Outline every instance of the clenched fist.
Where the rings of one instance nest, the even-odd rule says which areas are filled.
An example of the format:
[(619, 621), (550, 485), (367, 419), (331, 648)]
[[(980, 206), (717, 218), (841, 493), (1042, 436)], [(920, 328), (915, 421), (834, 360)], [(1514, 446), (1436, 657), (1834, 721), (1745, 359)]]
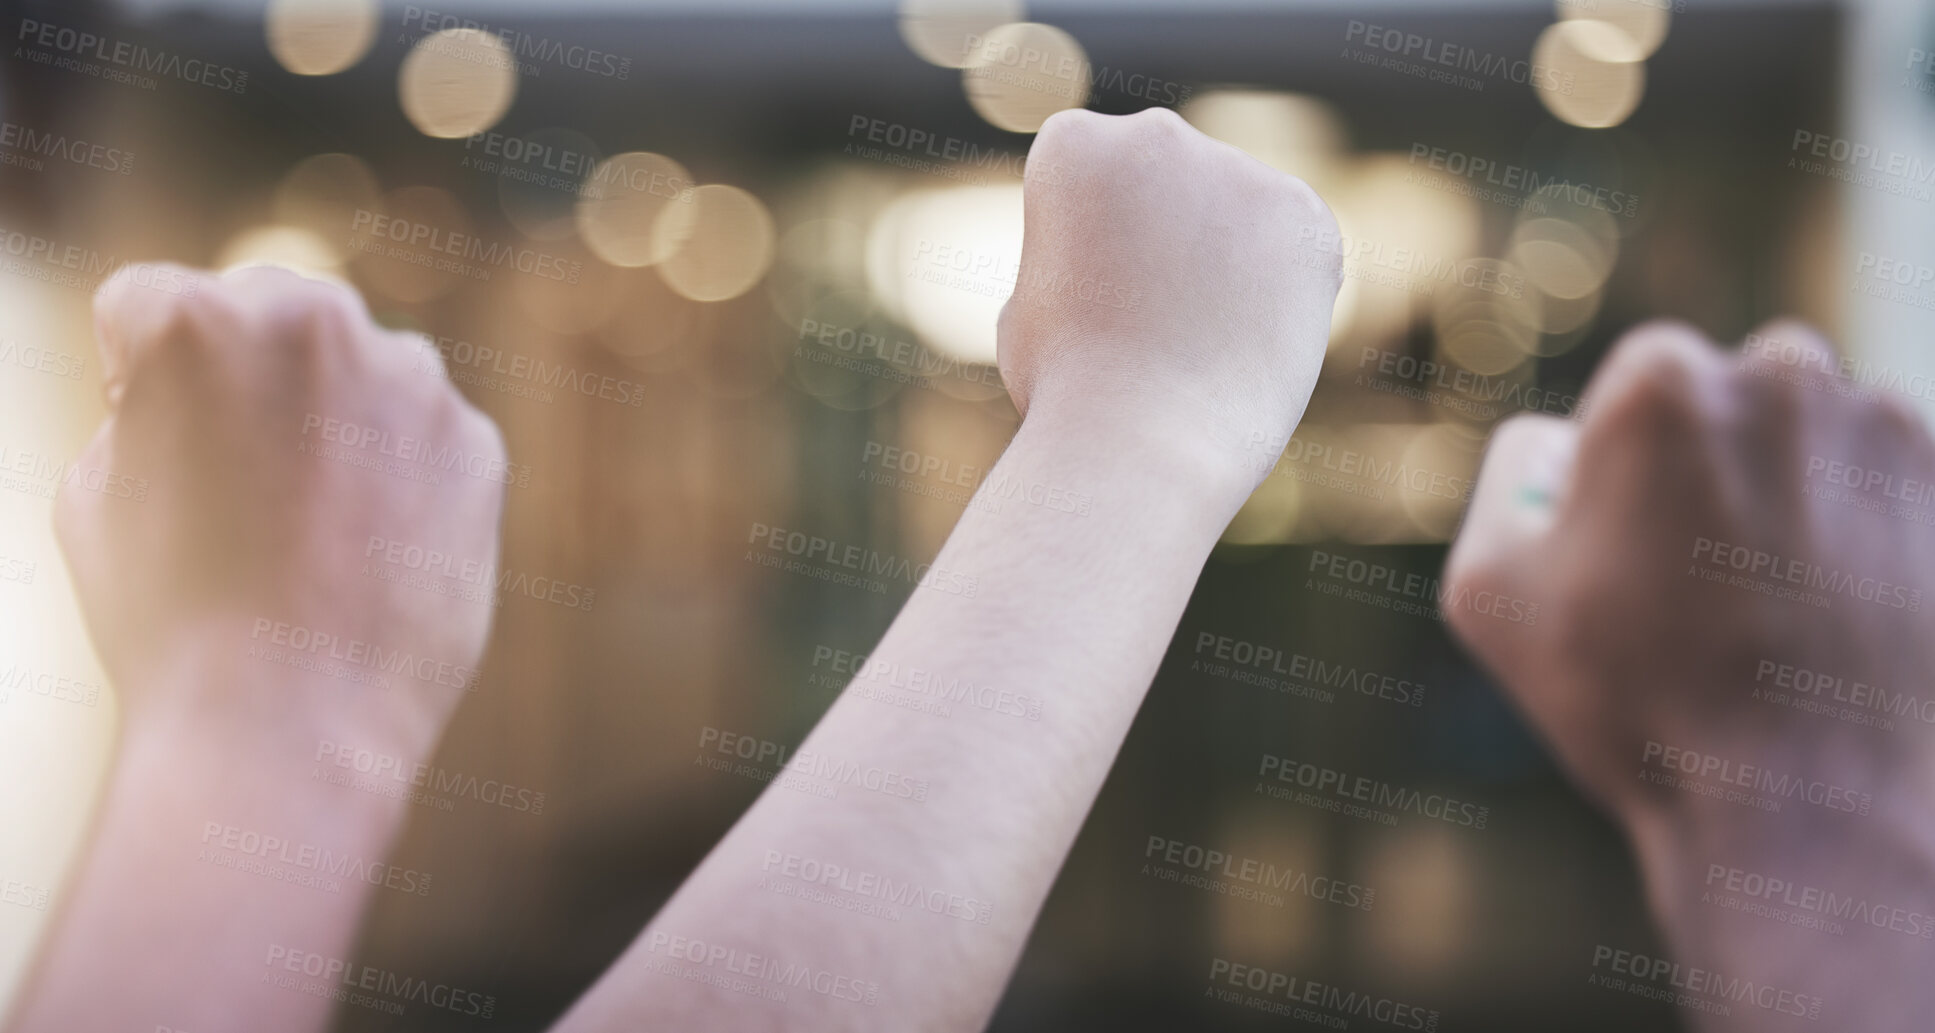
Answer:
[[(139, 500), (68, 486), (57, 499), (56, 528), (95, 642), (132, 720), (180, 705), (197, 714), (339, 729), (356, 712), (361, 739), (426, 750), (475, 673), (489, 626), (490, 605), (395, 576), (387, 543), (400, 542), (487, 569), (496, 564), (503, 487), (509, 468), (497, 428), (442, 379), (412, 368), (427, 354), (411, 337), (375, 326), (355, 293), (285, 271), (255, 266), (219, 276), (143, 266), (112, 278), (96, 298), (96, 323), (111, 411), (77, 465), (111, 472), (143, 487)], [(158, 679), (205, 662), (249, 672), (249, 678)], [(259, 686), (299, 672), (320, 686), (270, 694)], [(277, 659), (240, 666), (244, 654)]]
[[(256, 267), (215, 276), (173, 267), (138, 266), (116, 275), (97, 293), (95, 313), (110, 413), (56, 499), (56, 530), (97, 649), (122, 701), (122, 732), (91, 840), (8, 1029), (28, 1033), (157, 1026), (215, 1031), (324, 1029), (334, 1000), (291, 992), (265, 976), (262, 959), (300, 944), (310, 958), (349, 957), (358, 920), (376, 893), (428, 894), (434, 876), (384, 862), (413, 802), (407, 788), (475, 678), (492, 607), (441, 582), (446, 570), (495, 567), (506, 464), (498, 431), (423, 362), (434, 353), (420, 341), (376, 327), (355, 293), (280, 270)], [(339, 758), (371, 758), (373, 778), (356, 780)], [(115, 994), (98, 992), (101, 971), (123, 973)], [(326, 879), (319, 858), (340, 858), (341, 880)]]
[(1341, 272), (1335, 256), (1297, 243), (1334, 234), (1336, 222), (1309, 186), (1195, 130), (1168, 109), (1152, 108), (1131, 116), (1105, 116), (1081, 110), (1062, 111), (1045, 122), (1030, 153), (1025, 188), (1024, 244), (1016, 289), (1000, 315), (998, 360), (1011, 395), (1024, 416), (1110, 432), (1120, 429), (1188, 444), (1207, 464), (1224, 466), (1251, 488), (1268, 471), (1244, 451), (1263, 441), (1282, 443), (1299, 420), (1319, 373)]
[(1773, 1006), (1734, 1005), (1732, 1018), (1705, 1017), (1706, 1029), (1926, 1029), (1925, 969), (1935, 925), (1935, 691), (1935, 616), (1935, 442), (1907, 407), (1889, 396), (1851, 397), (1833, 379), (1829, 347), (1805, 327), (1784, 323), (1756, 335), (1732, 358), (1686, 327), (1654, 324), (1628, 334), (1588, 386), (1584, 425), (1534, 415), (1509, 421), (1496, 432), (1466, 524), (1448, 559), (1449, 588), (1499, 591), (1543, 604), (1537, 632), (1463, 611), (1449, 613), (1455, 629), (1507, 687), (1579, 783), (1622, 821), (1639, 853), (1654, 906), (1683, 962), (1777, 987)]

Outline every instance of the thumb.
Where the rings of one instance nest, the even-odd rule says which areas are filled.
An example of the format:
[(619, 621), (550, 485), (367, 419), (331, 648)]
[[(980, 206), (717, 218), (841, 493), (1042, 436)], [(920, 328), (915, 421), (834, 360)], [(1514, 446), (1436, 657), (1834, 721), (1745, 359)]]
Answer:
[[(1460, 595), (1484, 590), (1521, 599), (1538, 595), (1534, 581), (1545, 565), (1543, 561), (1563, 494), (1569, 489), (1579, 430), (1573, 422), (1545, 415), (1521, 414), (1505, 421), (1493, 432), (1466, 517), (1449, 553), (1443, 580), (1448, 592)], [(1487, 653), (1490, 637), (1484, 633), (1495, 620), (1465, 608), (1448, 608), (1445, 616), (1455, 631), (1481, 653)]]

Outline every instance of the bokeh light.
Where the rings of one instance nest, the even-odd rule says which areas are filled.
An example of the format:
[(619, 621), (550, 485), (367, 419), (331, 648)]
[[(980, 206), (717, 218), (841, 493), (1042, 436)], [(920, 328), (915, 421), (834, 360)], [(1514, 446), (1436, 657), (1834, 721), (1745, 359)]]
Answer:
[(1285, 91), (1223, 88), (1196, 93), (1178, 110), (1183, 117), (1203, 133), (1237, 147), (1266, 164), (1320, 187), (1336, 180), (1347, 150), (1347, 137), (1337, 112), (1328, 102), (1309, 96)]
[(1666, 0), (1555, 0), (1556, 11), (1562, 20), (1599, 21), (1617, 28), (1627, 39), (1622, 47), (1608, 38), (1601, 41), (1600, 47), (1614, 47), (1621, 60), (1636, 61), (1647, 59), (1662, 45), (1668, 34), (1672, 16)]
[(223, 245), (214, 262), (216, 268), (223, 269), (252, 264), (269, 264), (285, 267), (313, 278), (342, 281), (343, 257), (331, 242), (302, 227), (282, 225), (264, 225), (249, 228), (236, 235)]
[(407, 236), (402, 242), (368, 229), (376, 225), (373, 219), (356, 238), (352, 266), (359, 284), (399, 302), (421, 302), (442, 296), (458, 286), (464, 277), (452, 270), (439, 268), (439, 253), (407, 242), (421, 227), (425, 236), (447, 241), (456, 236), (469, 237), (473, 232), (473, 221), (454, 195), (440, 187), (410, 186), (386, 193), (375, 212), (393, 221), (384, 225), (401, 229)]
[(1081, 45), (1068, 33), (1046, 24), (1021, 22), (996, 27), (975, 47), (963, 72), (963, 86), (973, 109), (992, 125), (1012, 132), (1033, 133), (1057, 111), (1082, 107), (1088, 100), (1090, 85), (1089, 61)]
[(1411, 324), (1417, 303), (1432, 296), (1456, 271), (1456, 263), (1474, 252), (1479, 243), (1480, 219), (1473, 202), (1464, 196), (1431, 189), (1416, 181), (1410, 164), (1401, 154), (1373, 153), (1349, 164), (1326, 195), (1340, 231), (1337, 240), (1310, 242), (1340, 253), (1346, 278), (1333, 312), (1332, 356), (1348, 353), (1351, 342), (1387, 340), (1401, 336)]
[(653, 227), (654, 248), (669, 253), (655, 267), (661, 278), (676, 292), (695, 301), (720, 301), (739, 296), (758, 283), (772, 263), (776, 241), (775, 225), (763, 202), (749, 192), (729, 185), (709, 184), (693, 190), (688, 202), (682, 204), (691, 210), (692, 218), (659, 218)]
[(680, 163), (663, 155), (641, 151), (619, 153), (598, 163), (585, 184), (575, 211), (576, 225), (587, 246), (603, 261), (622, 267), (643, 267), (663, 261), (690, 234), (697, 215), (692, 178)]
[(1607, 128), (1624, 122), (1637, 107), (1644, 94), (1645, 66), (1636, 56), (1631, 36), (1611, 23), (1589, 19), (1569, 19), (1554, 23), (1541, 34), (1533, 50), (1533, 65), (1554, 70), (1557, 75), (1535, 79), (1536, 93), (1548, 109), (1565, 123), (1584, 128)]
[(969, 64), (975, 46), (997, 27), (1025, 20), (1025, 5), (1019, 0), (901, 0), (898, 16), (899, 32), (909, 48), (925, 61), (941, 67), (962, 68)]
[(1001, 308), (1012, 292), (1019, 267), (1022, 237), (1022, 187), (1017, 185), (911, 191), (883, 210), (869, 229), (867, 265), (868, 285), (890, 313), (912, 328), (923, 342), (944, 353), (965, 360), (992, 364), (996, 358), (995, 324)]
[(373, 211), (380, 203), (381, 189), (377, 176), (364, 160), (354, 155), (332, 152), (310, 156), (297, 163), (278, 182), (273, 195), (273, 211), (276, 222), (305, 228), (340, 251), (352, 231), (358, 211)]
[(270, 51), (285, 69), (297, 75), (312, 76), (332, 75), (353, 66), (367, 54), (375, 39), (379, 16), (376, 0), (271, 0), (264, 13), (264, 31)]
[(516, 59), (497, 35), (475, 29), (455, 28), (434, 33), (420, 39), (399, 68), (398, 97), (405, 115), (420, 132), (436, 138), (462, 138), (491, 128), (507, 113), (517, 93)]
[(1540, 299), (1536, 289), (1530, 289), (1523, 270), (1510, 263), (1485, 257), (1462, 262), (1452, 282), (1443, 285), (1433, 296), (1433, 322), (1442, 356), (1485, 377), (1500, 375), (1518, 367), (1537, 351), (1540, 320)]

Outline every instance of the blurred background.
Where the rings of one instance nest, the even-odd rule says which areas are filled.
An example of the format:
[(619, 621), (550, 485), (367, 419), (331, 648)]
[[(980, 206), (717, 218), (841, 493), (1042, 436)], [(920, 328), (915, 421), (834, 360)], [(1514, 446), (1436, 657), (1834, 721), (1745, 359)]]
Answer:
[[(912, 587), (870, 592), (765, 568), (747, 558), (755, 527), (783, 527), (921, 562), (932, 557), (1018, 421), (993, 366), (993, 319), (1014, 281), (1029, 135), (1056, 109), (1122, 113), (1157, 104), (1317, 187), (1338, 215), (1346, 274), (1325, 374), (1304, 424), (1211, 560), (1140, 718), (1052, 896), (993, 1028), (1258, 1029), (1300, 1025), (1206, 996), (1210, 959), (1230, 958), (1439, 1010), (1441, 1030), (1676, 1030), (1679, 1011), (1590, 984), (1595, 946), (1657, 950), (1619, 835), (1571, 791), (1498, 694), (1418, 601), (1327, 575), (1332, 555), (1435, 578), (1492, 425), (1526, 408), (1568, 417), (1595, 363), (1624, 327), (1655, 315), (1683, 319), (1726, 341), (1785, 311), (1829, 327), (1878, 392), (1935, 372), (1926, 337), (1935, 295), (1885, 270), (1935, 268), (1935, 11), (1913, 0), (1792, 3), (1737, 0), (1142, 0), (1042, 3), (1019, 0), (550, 0), (546, 3), (342, 0), (15, 0), (0, 8), (0, 448), (57, 462), (76, 454), (102, 414), (87, 304), (94, 285), (126, 261), (281, 262), (355, 285), (384, 323), (423, 331), (465, 393), (498, 421), (527, 476), (509, 490), (504, 568), (570, 585), (570, 602), (504, 592), (481, 688), (460, 712), (437, 766), (542, 794), (541, 807), (513, 811), (459, 795), (417, 809), (397, 864), (437, 873), (435, 895), (381, 900), (359, 947), (367, 962), (494, 993), (497, 1016), (341, 1014), (341, 1030), (540, 1030), (602, 971), (763, 786), (698, 762), (708, 728), (791, 747), (839, 691), (826, 651), (868, 651)], [(33, 483), (0, 491), (0, 673), (51, 673), (94, 692), (12, 692), (0, 709), (0, 877), (58, 891), (110, 751), (115, 722)], [(1377, 886), (1374, 910), (1219, 898), (1143, 874), (1151, 835)], [(1486, 808), (1482, 828), (1418, 814), (1341, 815), (1265, 792), (1267, 757), (1289, 758)], [(18, 983), (47, 912), (0, 904), (0, 994)], [(1410, 685), (1379, 699), (1305, 667)], [(1258, 649), (1308, 661), (1285, 676)]]

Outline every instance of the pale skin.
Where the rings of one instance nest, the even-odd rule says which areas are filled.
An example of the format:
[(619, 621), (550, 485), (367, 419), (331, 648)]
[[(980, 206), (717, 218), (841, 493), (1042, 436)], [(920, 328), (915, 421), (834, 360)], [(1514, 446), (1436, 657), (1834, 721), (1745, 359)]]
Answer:
[[(1468, 518), (1448, 560), (1448, 586), (1513, 594), (1542, 604), (1538, 635), (1471, 613), (1451, 611), (1452, 625), (1509, 690), (1581, 787), (1620, 820), (1635, 848), (1653, 910), (1681, 964), (1775, 987), (1776, 994), (1692, 1020), (1710, 1032), (1825, 1029), (1871, 1032), (1925, 1030), (1935, 991), (1926, 977), (1935, 945), (1922, 934), (1935, 907), (1935, 829), (1926, 789), (1935, 777), (1935, 723), (1896, 712), (1893, 730), (1795, 707), (1794, 702), (1826, 703), (1836, 714), (1876, 715), (1877, 690), (1928, 700), (1935, 663), (1935, 594), (1935, 540), (1926, 506), (1876, 512), (1935, 480), (1935, 440), (1899, 398), (1847, 398), (1835, 390), (1831, 349), (1807, 327), (1787, 322), (1761, 330), (1740, 353), (1728, 356), (1688, 327), (1660, 324), (1637, 329), (1616, 347), (1588, 388), (1582, 423), (1522, 415), (1495, 433)], [(1777, 812), (1687, 790), (1686, 785), (1740, 789), (1780, 802)], [(1836, 918), (1841, 935), (1715, 902), (1768, 906), (1803, 919)], [(1807, 584), (1810, 571), (1846, 574), (1809, 590), (1828, 606), (1767, 594)], [(1631, 977), (1612, 957), (1597, 956), (1595, 973)], [(1859, 903), (1841, 911), (1827, 892)]]
[[(947, 718), (846, 692), (801, 749), (929, 780), (924, 802), (854, 791), (829, 799), (776, 789), (761, 798), (628, 951), (556, 1027), (567, 1031), (651, 1028), (979, 1029), (991, 1014), (1049, 886), (1130, 724), (1212, 543), (1265, 471), (1252, 445), (1287, 437), (1302, 414), (1321, 362), (1339, 271), (1295, 252), (1296, 239), (1335, 232), (1329, 211), (1308, 187), (1190, 129), (1171, 111), (1120, 118), (1072, 112), (1052, 118), (1035, 145), (1055, 175), (1029, 179), (1022, 282), (1000, 321), (1000, 362), (1024, 421), (997, 475), (1085, 494), (1087, 514), (1025, 504), (970, 510), (933, 566), (960, 575), (918, 590), (872, 658), (874, 666), (1007, 694), (993, 709), (957, 702)], [(320, 1029), (329, 1003), (260, 981), (288, 959), (275, 946), (344, 959), (368, 887), (321, 895), (195, 861), (211, 820), (380, 858), (403, 820), (400, 804), (306, 783), (318, 737), (353, 739), (406, 758), (427, 758), (455, 700), (431, 695), (349, 694), (328, 678), (264, 672), (239, 659), (265, 616), (474, 664), (488, 626), (477, 609), (437, 610), (356, 579), (368, 539), (392, 536), (494, 558), (500, 494), (486, 484), (443, 506), (413, 483), (289, 456), (303, 437), (295, 415), (319, 410), (396, 434), (447, 435), (502, 456), (496, 432), (438, 381), (399, 370), (407, 345), (372, 327), (352, 298), (283, 274), (258, 272), (203, 284), (193, 306), (110, 288), (99, 301), (115, 411), (90, 451), (178, 489), (158, 499), (165, 520), (140, 522), (89, 499), (63, 500), (59, 525), (97, 643), (128, 703), (123, 748), (92, 848), (12, 1030), (172, 1026), (195, 1030)], [(758, 890), (775, 852), (922, 884), (941, 905), (898, 924)], [(816, 974), (782, 1002), (652, 971), (675, 935), (812, 966)], [(1132, 287), (1134, 307), (1106, 308), (1058, 285), (1090, 278)], [(102, 970), (151, 973), (110, 996), (87, 992)], [(243, 343), (295, 340), (298, 359)], [(132, 585), (107, 574), (127, 564), (140, 569)], [(891, 676), (860, 683), (894, 695)]]
[[(877, 677), (859, 676), (799, 749), (928, 779), (924, 802), (848, 790), (831, 799), (774, 787), (761, 797), (608, 972), (554, 1028), (555, 1033), (661, 1029), (980, 1030), (992, 1013), (1036, 916), (1141, 702), (1212, 544), (1263, 474), (1248, 444), (1285, 438), (1302, 415), (1321, 361), (1339, 272), (1295, 254), (1299, 230), (1335, 231), (1329, 211), (1310, 189), (1156, 109), (1126, 118), (1067, 111), (1044, 125), (1028, 164), (1057, 174), (1028, 180), (1020, 285), (1000, 318), (1000, 363), (1024, 422), (991, 476), (1092, 495), (1088, 515), (1023, 504), (968, 508), (934, 565), (974, 579), (974, 593), (918, 589), (868, 661)], [(898, 923), (782, 892), (827, 886), (827, 863), (854, 873), (828, 896), (866, 901), (865, 875), (937, 891), (940, 913), (902, 906)], [(1034, 719), (1025, 703), (987, 708), (956, 702), (946, 718), (863, 696), (864, 689), (915, 700), (916, 671), (944, 685), (970, 684), (1040, 703)], [(1050, 288), (1072, 276), (1131, 286), (1141, 294), (1133, 310), (1089, 303)], [(795, 986), (767, 964), (805, 964), (838, 980)], [(740, 976), (736, 988), (692, 978)]]
[[(1132, 720), (1212, 542), (1266, 468), (1252, 446), (1291, 434), (1317, 375), (1338, 273), (1294, 252), (1294, 241), (1335, 231), (1309, 189), (1193, 132), (1165, 111), (1118, 119), (1073, 111), (1044, 127), (1029, 182), (1022, 280), (999, 328), (1003, 374), (1024, 420), (996, 476), (1086, 495), (1087, 514), (1024, 504), (969, 508), (914, 598), (801, 751), (927, 781), (923, 800), (845, 788), (833, 799), (775, 787), (755, 804), (627, 951), (555, 1028), (565, 1033), (643, 1029), (980, 1029), (992, 1012), (1042, 902)], [(488, 609), (371, 580), (359, 573), (372, 537), (401, 539), (494, 559), (501, 486), (462, 477), (431, 485), (298, 453), (311, 414), (503, 456), (496, 431), (441, 381), (407, 370), (418, 349), (372, 326), (351, 295), (269, 271), (196, 279), (195, 300), (126, 284), (103, 292), (100, 318), (113, 414), (82, 461), (146, 478), (155, 493), (140, 504), (89, 493), (62, 496), (58, 527), (98, 646), (123, 699), (126, 727), (94, 842), (11, 1029), (319, 1030), (331, 1003), (261, 981), (296, 953), (346, 960), (361, 909), (392, 891), (354, 882), (333, 895), (198, 861), (232, 827), (381, 860), (405, 818), (405, 804), (311, 781), (317, 742), (343, 740), (410, 761), (427, 758), (463, 691), (399, 678), (385, 692), (249, 657), (264, 619), (474, 667), (488, 628)], [(1711, 906), (1714, 871), (1748, 870), (1916, 912), (1935, 854), (1924, 802), (1930, 729), (1908, 722), (1890, 734), (1753, 699), (1784, 663), (1912, 693), (1932, 660), (1927, 616), (1854, 598), (1818, 609), (1687, 576), (1701, 541), (1729, 543), (1920, 588), (1935, 567), (1928, 527), (1804, 495), (1811, 458), (1851, 460), (1935, 483), (1935, 447), (1902, 409), (1849, 402), (1723, 357), (1684, 329), (1649, 328), (1620, 347), (1589, 391), (1583, 426), (1524, 418), (1500, 430), (1447, 574), (1450, 584), (1540, 602), (1539, 634), (1459, 608), (1447, 616), (1514, 693), (1578, 780), (1630, 829), (1656, 910), (1682, 960), (1822, 1001), (1812, 1023), (1751, 1006), (1711, 1029), (1913, 1029), (1927, 942), (1858, 925), (1841, 938)], [(1772, 815), (1636, 779), (1654, 742), (1792, 773), (1870, 798), (1865, 816), (1793, 802)], [(882, 879), (930, 892), (893, 922), (854, 909)], [(1114, 308), (1054, 287), (1085, 278), (1131, 287), (1135, 308)], [(903, 705), (926, 698), (909, 684), (970, 688), (943, 716)], [(1800, 327), (1768, 334), (1823, 349)], [(117, 994), (95, 993), (104, 970), (119, 977)]]
[[(172, 268), (131, 270), (104, 285), (95, 304), (110, 415), (76, 462), (146, 482), (144, 500), (65, 488), (56, 503), (56, 529), (99, 654), (120, 695), (122, 724), (118, 758), (104, 790), (94, 838), (8, 1028), (23, 1033), (168, 1027), (206, 1032), (321, 1029), (333, 1006), (328, 1000), (263, 982), (275, 947), (346, 959), (364, 906), (378, 893), (418, 894), (435, 880), (383, 865), (409, 804), (311, 779), (322, 742), (338, 743), (414, 763), (427, 758), (471, 679), (488, 633), (490, 608), (371, 579), (362, 572), (371, 536), (396, 536), (487, 560), (497, 555), (501, 484), (448, 474), (437, 485), (335, 462), (303, 450), (324, 443), (324, 417), (503, 459), (497, 429), (442, 379), (410, 370), (422, 351), (410, 339), (375, 328), (354, 293), (274, 269), (244, 269), (219, 277)], [(295, 647), (294, 628), (375, 646), (444, 664), (387, 674), (384, 688), (357, 679), (369, 669), (352, 660), (320, 673), (250, 655), (253, 648), (314, 662), (331, 653)], [(334, 876), (335, 890), (239, 871), (234, 864), (259, 861), (286, 874), (312, 875), (322, 850), (352, 859), (363, 878)]]

